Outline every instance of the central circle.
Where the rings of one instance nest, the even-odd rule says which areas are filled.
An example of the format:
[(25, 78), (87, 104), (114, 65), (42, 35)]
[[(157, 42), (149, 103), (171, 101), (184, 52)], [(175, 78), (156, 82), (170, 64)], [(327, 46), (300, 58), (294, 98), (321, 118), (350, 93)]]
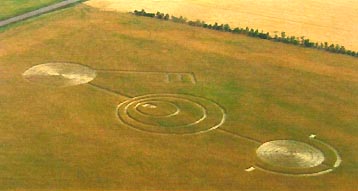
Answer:
[(169, 134), (195, 134), (207, 132), (217, 128), (223, 124), (225, 120), (225, 111), (217, 104), (209, 100), (195, 96), (176, 94), (151, 94), (133, 98), (118, 105), (117, 111), (117, 115), (121, 122), (132, 128), (143, 131), (152, 133)]
[(145, 115), (151, 116), (164, 117), (169, 117), (175, 115), (179, 113), (179, 108), (174, 104), (170, 102), (166, 101), (149, 101), (140, 103), (136, 106), (136, 110), (141, 113)]
[(269, 165), (282, 167), (287, 168), (310, 168), (315, 167), (323, 163), (325, 158), (322, 152), (309, 144), (292, 140), (276, 140), (274, 141), (266, 142), (259, 147), (256, 151), (258, 158), (265, 163)]

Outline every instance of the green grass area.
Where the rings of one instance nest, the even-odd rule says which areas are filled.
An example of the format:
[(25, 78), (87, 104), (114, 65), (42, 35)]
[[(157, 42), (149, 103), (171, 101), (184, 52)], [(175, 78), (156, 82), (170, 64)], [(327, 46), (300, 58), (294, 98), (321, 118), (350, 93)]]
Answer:
[(4, 20), (8, 18), (22, 14), (27, 12), (32, 11), (45, 6), (55, 3), (63, 1), (64, 0), (4, 0), (0, 1), (0, 20)]
[[(0, 89), (0, 189), (34, 190), (38, 189), (51, 190), (265, 190), (269, 191), (302, 190), (355, 190), (354, 183), (357, 179), (358, 153), (356, 146), (358, 142), (358, 112), (358, 67), (356, 58), (256, 39), (244, 36), (201, 29), (175, 23), (111, 12), (104, 12), (80, 5), (27, 20), (21, 24), (4, 29), (0, 34)], [(252, 172), (243, 171), (258, 161), (254, 150), (261, 145), (215, 130), (204, 134), (187, 136), (161, 135), (139, 132), (118, 121), (116, 109), (117, 105), (128, 99), (101, 91), (85, 84), (66, 88), (47, 87), (31, 83), (22, 78), (22, 73), (32, 66), (50, 62), (67, 62), (83, 64), (95, 69), (110, 70), (193, 72), (197, 80), (197, 84), (183, 83), (167, 83), (161, 78), (143, 74), (131, 75), (130, 80), (116, 73), (97, 73), (97, 78), (92, 83), (133, 97), (142, 95), (158, 93), (188, 94), (212, 100), (225, 109), (227, 119), (220, 128), (264, 142), (279, 139), (290, 139), (307, 142), (309, 134), (317, 134), (318, 138), (328, 143), (338, 150), (343, 159), (342, 165), (329, 174), (315, 177), (290, 177), (274, 175), (256, 170)], [(334, 154), (328, 153), (326, 162), (334, 161)]]

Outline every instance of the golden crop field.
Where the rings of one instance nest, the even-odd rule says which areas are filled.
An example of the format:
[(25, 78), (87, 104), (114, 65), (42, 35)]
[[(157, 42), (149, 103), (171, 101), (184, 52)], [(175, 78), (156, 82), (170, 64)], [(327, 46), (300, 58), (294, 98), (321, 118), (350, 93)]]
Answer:
[(358, 169), (358, 71), (357, 58), (239, 35), (193, 27), (188, 25), (123, 13), (102, 11), (84, 4), (73, 6), (36, 17), (0, 29), (0, 190), (189, 190), (300, 191), (304, 190), (327, 191), (353, 191), (357, 189)]
[(156, 12), (158, 11), (168, 13), (175, 16), (181, 15), (193, 20), (199, 19), (211, 23), (217, 22), (220, 23), (227, 23), (234, 27), (247, 27), (263, 30), (274, 34), (276, 31), (278, 35), (283, 31), (289, 35), (299, 37), (304, 36), (316, 42), (328, 42), (343, 45), (349, 49), (358, 50), (358, 15), (358, 6), (356, 0), (288, 0), (232, 0), (228, 1), (218, 0), (173, 0), (169, 1), (159, 0), (138, 0), (134, 1), (122, 0), (89, 0), (86, 4), (106, 10), (116, 10), (125, 12), (143, 9), (150, 12)]

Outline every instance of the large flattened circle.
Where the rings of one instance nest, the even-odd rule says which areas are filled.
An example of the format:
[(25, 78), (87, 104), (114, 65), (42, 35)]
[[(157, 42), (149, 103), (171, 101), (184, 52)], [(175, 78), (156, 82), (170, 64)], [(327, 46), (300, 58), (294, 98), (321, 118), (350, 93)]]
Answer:
[(174, 94), (151, 94), (133, 98), (120, 104), (117, 109), (117, 115), (121, 122), (135, 129), (151, 133), (168, 134), (195, 134), (207, 132), (217, 128), (223, 124), (225, 120), (225, 111), (216, 103), (206, 99), (190, 95)]
[(292, 140), (276, 140), (274, 141), (266, 142), (259, 147), (256, 151), (258, 158), (265, 163), (269, 165), (286, 168), (296, 168), (301, 169), (312, 168), (318, 166), (323, 163), (325, 159), (324, 155), (321, 151), (310, 145), (305, 143)]
[(57, 87), (65, 87), (78, 85), (87, 83), (93, 80), (96, 76), (96, 71), (86, 66), (70, 63), (45, 63), (47, 64), (42, 64), (31, 67), (22, 74), (24, 78), (31, 82), (43, 85)]

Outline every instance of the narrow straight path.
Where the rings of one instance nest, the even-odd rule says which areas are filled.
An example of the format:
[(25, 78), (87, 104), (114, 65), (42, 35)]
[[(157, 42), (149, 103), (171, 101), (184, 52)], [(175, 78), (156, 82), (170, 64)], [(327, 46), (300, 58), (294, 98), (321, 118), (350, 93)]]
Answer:
[(1, 21), (0, 22), (0, 27), (2, 27), (13, 23), (27, 19), (31, 17), (37, 16), (43, 14), (66, 6), (80, 1), (82, 0), (64, 0), (64, 1), (38, 9), (30, 12), (26, 13)]

